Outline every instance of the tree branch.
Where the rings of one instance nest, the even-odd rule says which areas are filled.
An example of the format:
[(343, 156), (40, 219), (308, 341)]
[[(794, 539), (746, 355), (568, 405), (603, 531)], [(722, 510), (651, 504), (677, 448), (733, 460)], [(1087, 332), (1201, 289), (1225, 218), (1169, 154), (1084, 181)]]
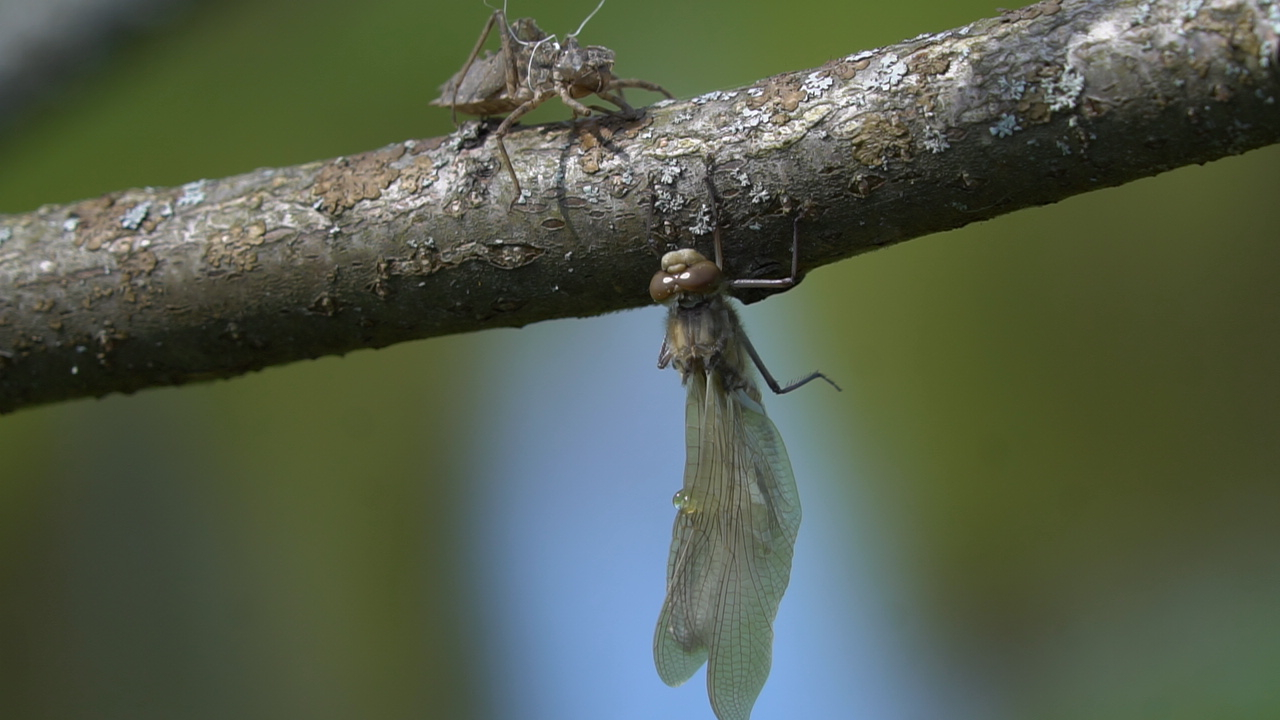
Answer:
[(759, 81), (750, 87), (655, 105), (639, 120), (608, 117), (522, 129), (506, 138), (516, 170), (533, 196), (509, 210), (511, 186), (482, 133), (494, 127), (473, 122), (449, 137), (401, 143), (365, 154), (164, 189), (146, 188), (0, 218), (0, 411), (59, 400), (223, 377), (286, 362), (431, 336), (619, 310), (644, 305), (656, 249), (709, 242), (704, 175), (709, 167), (719, 194), (731, 277), (778, 276), (788, 259), (792, 217), (800, 212), (805, 270), (897, 242), (1280, 141), (1277, 73), (1280, 3), (1269, 0), (1048, 0), (1003, 16)]

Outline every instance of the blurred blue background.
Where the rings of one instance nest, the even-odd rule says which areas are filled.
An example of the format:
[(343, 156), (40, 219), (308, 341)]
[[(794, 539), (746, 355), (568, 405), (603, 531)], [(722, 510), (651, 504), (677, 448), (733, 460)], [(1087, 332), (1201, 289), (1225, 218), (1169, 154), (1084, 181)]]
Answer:
[[(1272, 147), (883, 250), (813, 272), (801, 288), (746, 309), (746, 325), (777, 376), (793, 377), (819, 367), (844, 385), (843, 394), (819, 386), (766, 402), (790, 449), (806, 511), (790, 589), (777, 619), (774, 669), (754, 718), (1259, 718), (1280, 716), (1280, 341), (1278, 150)], [(31, 409), (0, 418), (0, 703), (11, 718), (711, 718), (700, 676), (677, 690), (658, 681), (650, 652), (682, 463), (682, 393), (676, 373), (655, 369), (663, 311), (655, 309), (425, 341), (266, 370), (237, 380)], [(479, 2), (211, 0), (183, 3), (128, 32), (0, 117), (0, 212), (19, 212), (133, 186), (162, 186), (352, 153), (451, 131), (449, 112), (426, 106), (439, 84), (462, 64), (490, 10)], [(996, 14), (994, 3), (946, 0), (887, 3), (610, 1), (582, 35), (618, 51), (620, 75), (652, 79), (687, 97)], [(509, 10), (568, 33), (595, 3), (549, 0)], [(563, 119), (564, 110), (550, 102), (530, 122)]]

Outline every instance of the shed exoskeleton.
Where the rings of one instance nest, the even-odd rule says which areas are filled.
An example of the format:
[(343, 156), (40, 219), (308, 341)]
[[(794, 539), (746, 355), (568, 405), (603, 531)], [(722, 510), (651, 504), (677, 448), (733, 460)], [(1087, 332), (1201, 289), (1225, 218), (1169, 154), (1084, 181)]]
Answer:
[[(658, 84), (642, 80), (617, 78), (613, 73), (615, 52), (601, 46), (581, 46), (576, 38), (582, 27), (561, 42), (541, 29), (532, 18), (520, 18), (508, 24), (504, 10), (498, 9), (491, 15), (463, 68), (440, 87), (440, 96), (430, 104), (452, 109), (456, 125), (458, 112), (481, 116), (507, 115), (493, 133), (502, 160), (511, 178), (515, 193), (513, 204), (522, 197), (522, 189), (502, 139), (520, 118), (549, 99), (558, 96), (573, 112), (575, 118), (592, 115), (593, 109), (579, 100), (593, 94), (617, 106), (624, 115), (633, 116), (637, 113), (626, 101), (621, 91), (628, 87), (643, 89), (674, 97)], [(494, 26), (500, 28), (501, 48), (497, 53), (480, 52)]]

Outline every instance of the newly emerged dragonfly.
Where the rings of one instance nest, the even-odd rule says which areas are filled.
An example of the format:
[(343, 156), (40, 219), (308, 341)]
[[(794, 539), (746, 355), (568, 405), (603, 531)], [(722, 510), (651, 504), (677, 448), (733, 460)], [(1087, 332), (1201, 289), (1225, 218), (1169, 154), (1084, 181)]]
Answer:
[(772, 624), (788, 582), (801, 509), (788, 455), (777, 429), (766, 415), (749, 363), (754, 364), (774, 393), (786, 393), (818, 378), (837, 385), (819, 371), (783, 387), (771, 376), (747, 337), (725, 291), (734, 288), (785, 288), (795, 284), (798, 273), (798, 221), (793, 233), (792, 276), (783, 279), (725, 280), (719, 228), (715, 222), (715, 263), (690, 248), (665, 253), (649, 287), (652, 298), (670, 309), (658, 367), (676, 366), (687, 389), (686, 414), (687, 457), (683, 487), (673, 499), (677, 509), (668, 564), (667, 589), (654, 640), (655, 661), (660, 678), (670, 686), (682, 685), (706, 662), (709, 700), (719, 720), (747, 720), (770, 671), (773, 635)]

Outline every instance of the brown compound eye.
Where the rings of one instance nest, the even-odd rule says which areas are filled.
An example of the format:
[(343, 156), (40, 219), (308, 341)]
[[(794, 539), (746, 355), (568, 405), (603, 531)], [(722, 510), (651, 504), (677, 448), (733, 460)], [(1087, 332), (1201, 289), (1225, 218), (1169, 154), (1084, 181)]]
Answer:
[(651, 297), (655, 302), (662, 303), (681, 290), (678, 284), (676, 276), (663, 271), (659, 271), (652, 277), (649, 290)]
[(679, 273), (675, 278), (675, 282), (679, 285), (680, 290), (695, 293), (707, 293), (715, 290), (721, 279), (721, 270), (715, 263), (708, 260), (702, 260), (691, 265), (683, 272)]

